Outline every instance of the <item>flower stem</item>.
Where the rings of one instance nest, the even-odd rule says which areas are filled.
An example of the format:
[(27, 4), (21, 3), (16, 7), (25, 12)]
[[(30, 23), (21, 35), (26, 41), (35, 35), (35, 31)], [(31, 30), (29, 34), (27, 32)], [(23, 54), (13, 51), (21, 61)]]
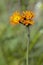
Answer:
[(26, 61), (26, 65), (28, 65), (28, 42), (27, 44), (27, 53), (26, 57), (27, 55)]
[(28, 38), (27, 49), (26, 60), (26, 65), (29, 65), (29, 59), (28, 61), (29, 55), (29, 50), (30, 38), (30, 29), (31, 28), (27, 27), (28, 33)]

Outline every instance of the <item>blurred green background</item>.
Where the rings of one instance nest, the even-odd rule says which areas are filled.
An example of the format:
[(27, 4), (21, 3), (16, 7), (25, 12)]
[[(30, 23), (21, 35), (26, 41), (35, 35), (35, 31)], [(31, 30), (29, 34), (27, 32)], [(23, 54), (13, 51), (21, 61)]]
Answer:
[(18, 11), (22, 12), (23, 11), (27, 10), (31, 10), (36, 13), (34, 14), (36, 15), (34, 19), (35, 23), (34, 25), (30, 26), (30, 42), (29, 45), (30, 43), (28, 51), (29, 51), (28, 57), (29, 56), (28, 58), (29, 62), (29, 65), (43, 65), (43, 0), (0, 0), (0, 65), (26, 65), (26, 54), (27, 50), (26, 52), (27, 44), (29, 39), (28, 38), (28, 33), (29, 31), (27, 31), (26, 27), (21, 24), (20, 24), (13, 26), (9, 24), (9, 19), (13, 12)]

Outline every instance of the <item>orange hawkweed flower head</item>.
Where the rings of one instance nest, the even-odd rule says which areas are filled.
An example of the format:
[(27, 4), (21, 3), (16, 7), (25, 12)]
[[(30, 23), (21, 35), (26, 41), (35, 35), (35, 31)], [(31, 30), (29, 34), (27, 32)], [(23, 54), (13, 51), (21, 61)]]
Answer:
[(21, 16), (19, 12), (14, 12), (12, 16), (10, 18), (10, 23), (13, 24), (18, 24), (21, 18)]
[(32, 20), (24, 20), (24, 22), (22, 22), (23, 24), (27, 26), (28, 25), (33, 25), (34, 23), (34, 21)]
[(34, 13), (31, 11), (24, 11), (26, 12), (23, 11), (22, 17), (26, 17), (26, 19), (30, 19), (34, 18)]
[(26, 25), (30, 25), (34, 24), (34, 21), (32, 20), (34, 17), (34, 13), (31, 11), (26, 11), (24, 12), (23, 10), (22, 16), (22, 20), (20, 21)]

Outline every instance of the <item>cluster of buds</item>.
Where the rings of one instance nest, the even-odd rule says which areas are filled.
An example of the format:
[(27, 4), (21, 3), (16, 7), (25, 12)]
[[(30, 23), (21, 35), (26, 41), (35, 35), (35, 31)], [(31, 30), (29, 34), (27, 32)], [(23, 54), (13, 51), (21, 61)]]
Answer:
[(23, 11), (21, 15), (19, 12), (14, 12), (12, 16), (10, 18), (10, 23), (14, 25), (17, 24), (21, 23), (22, 24), (27, 26), (30, 25), (34, 24), (33, 17), (34, 19), (34, 13), (31, 11)]

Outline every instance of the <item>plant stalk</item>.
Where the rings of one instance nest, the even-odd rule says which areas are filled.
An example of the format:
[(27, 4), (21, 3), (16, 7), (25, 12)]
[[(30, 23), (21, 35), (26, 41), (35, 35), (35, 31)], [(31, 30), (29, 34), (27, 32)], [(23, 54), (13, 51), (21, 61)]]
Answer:
[(31, 28), (27, 27), (28, 34), (28, 38), (27, 49), (26, 60), (26, 65), (29, 65), (29, 50), (30, 38), (30, 29)]

